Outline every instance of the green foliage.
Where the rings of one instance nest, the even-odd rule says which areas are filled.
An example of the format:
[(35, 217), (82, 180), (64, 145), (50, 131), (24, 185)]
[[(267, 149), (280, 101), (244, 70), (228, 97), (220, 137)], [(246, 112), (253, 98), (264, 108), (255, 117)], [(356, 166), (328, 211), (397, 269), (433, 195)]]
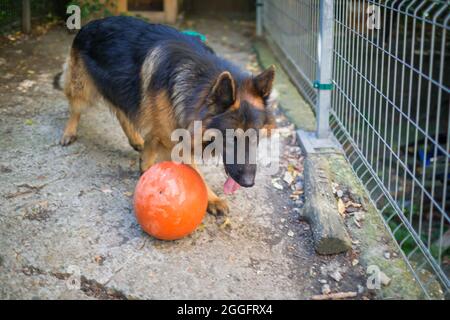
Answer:
[(0, 27), (4, 28), (2, 27), (9, 25), (13, 23), (18, 24), (16, 25), (20, 24), (21, 10), (21, 2), (12, 0), (4, 0), (0, 5)]
[(76, 5), (80, 7), (81, 11), (81, 19), (96, 19), (113, 15), (113, 12), (109, 9), (114, 9), (116, 6), (116, 0), (103, 0), (105, 1), (97, 0), (71, 0), (68, 5)]
[[(0, 0), (0, 34), (8, 34), (20, 30), (22, 13), (22, 1), (18, 0)], [(39, 24), (53, 21), (64, 14), (61, 10), (65, 3), (64, 1), (58, 0), (30, 0), (31, 17), (32, 23), (35, 26)]]

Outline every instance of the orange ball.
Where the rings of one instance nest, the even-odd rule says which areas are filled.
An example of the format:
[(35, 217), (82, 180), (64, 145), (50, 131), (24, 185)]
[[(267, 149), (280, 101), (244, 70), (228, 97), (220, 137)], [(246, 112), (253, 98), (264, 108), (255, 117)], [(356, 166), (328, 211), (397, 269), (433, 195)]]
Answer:
[(167, 161), (156, 164), (147, 170), (141, 177), (136, 187), (134, 197), (134, 207), (137, 220), (145, 232), (156, 238), (163, 240), (172, 240), (179, 239), (193, 232), (201, 222), (206, 212), (207, 206), (207, 191), (205, 183), (199, 174), (190, 166)]

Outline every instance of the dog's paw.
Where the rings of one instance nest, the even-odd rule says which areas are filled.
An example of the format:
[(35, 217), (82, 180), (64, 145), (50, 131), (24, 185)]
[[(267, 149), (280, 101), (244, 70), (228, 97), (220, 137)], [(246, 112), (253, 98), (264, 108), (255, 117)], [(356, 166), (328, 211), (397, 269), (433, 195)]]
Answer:
[(146, 171), (152, 166), (152, 163), (146, 163), (140, 156), (139, 161), (139, 168), (140, 176), (142, 176), (145, 172)]
[(64, 134), (61, 139), (60, 142), (61, 145), (63, 146), (67, 146), (74, 142), (76, 140), (77, 136), (75, 135)]
[(130, 142), (130, 146), (136, 151), (141, 152), (143, 150), (144, 146), (143, 144), (134, 144)]
[(229, 208), (226, 200), (220, 198), (219, 198), (209, 201), (208, 202), (208, 206), (207, 211), (212, 214), (215, 215), (223, 215), (228, 214), (229, 210)]

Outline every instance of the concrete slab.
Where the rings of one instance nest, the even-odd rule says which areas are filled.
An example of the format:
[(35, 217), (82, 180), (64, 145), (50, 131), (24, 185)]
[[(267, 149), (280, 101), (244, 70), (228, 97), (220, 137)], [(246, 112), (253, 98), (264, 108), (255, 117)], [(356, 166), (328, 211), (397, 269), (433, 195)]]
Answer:
[[(153, 239), (141, 230), (134, 216), (131, 196), (138, 178), (138, 155), (129, 145), (117, 122), (106, 108), (93, 109), (82, 117), (78, 141), (64, 149), (57, 144), (68, 116), (67, 103), (62, 93), (52, 90), (53, 75), (60, 71), (72, 37), (63, 30), (57, 28), (44, 35), (1, 44), (0, 103), (0, 271), (0, 299), (162, 299), (166, 298), (219, 299), (305, 299), (320, 293), (323, 281), (328, 281), (332, 291), (355, 291), (366, 283), (365, 266), (352, 264), (353, 255), (317, 256), (314, 251), (309, 225), (300, 221), (299, 209), (304, 199), (290, 200), (292, 190), (281, 178), (292, 165), (302, 171), (302, 157), (296, 144), (294, 129), (283, 140), (282, 165), (279, 172), (273, 176), (263, 171), (258, 174), (256, 186), (229, 197), (231, 212), (225, 225), (225, 217), (206, 216), (202, 226), (192, 235), (179, 241), (164, 242)], [(257, 59), (251, 48), (254, 25), (246, 21), (229, 21), (218, 19), (187, 20), (183, 28), (195, 29), (207, 35), (211, 45), (221, 54), (250, 70), (258, 71)], [(206, 179), (220, 194), (225, 177), (222, 168), (204, 168)], [(280, 112), (277, 118), (279, 126), (292, 128)], [(339, 269), (344, 278), (338, 283), (329, 276)], [(364, 289), (357, 298), (375, 298), (373, 294)], [(280, 179), (282, 190), (273, 187), (273, 179)]]

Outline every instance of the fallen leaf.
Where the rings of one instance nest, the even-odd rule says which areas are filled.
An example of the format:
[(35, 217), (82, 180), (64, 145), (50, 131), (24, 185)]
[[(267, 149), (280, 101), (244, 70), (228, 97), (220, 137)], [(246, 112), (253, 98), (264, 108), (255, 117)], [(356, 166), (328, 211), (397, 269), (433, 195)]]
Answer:
[(340, 197), (338, 200), (338, 211), (343, 217), (345, 214), (345, 210), (346, 208), (344, 203)]
[(329, 274), (330, 277), (337, 282), (341, 281), (343, 278), (340, 272), (336, 270), (336, 271), (333, 272)]
[(33, 86), (36, 82), (32, 80), (24, 80), (18, 85), (17, 89), (23, 92), (27, 91), (27, 90)]
[(384, 272), (380, 271), (379, 274), (379, 279), (382, 285), (384, 286), (388, 286), (391, 282), (391, 278), (387, 276)]
[(355, 208), (361, 208), (362, 206), (361, 204), (352, 202), (353, 201), (348, 201), (345, 205), (346, 209), (347, 208), (351, 206)]
[(273, 187), (274, 187), (279, 190), (283, 190), (284, 189), (282, 185), (279, 183), (279, 179), (277, 178), (273, 179), (272, 178), (272, 183)]
[(283, 180), (289, 185), (291, 185), (294, 180), (294, 178), (290, 171), (286, 171), (284, 174)]

